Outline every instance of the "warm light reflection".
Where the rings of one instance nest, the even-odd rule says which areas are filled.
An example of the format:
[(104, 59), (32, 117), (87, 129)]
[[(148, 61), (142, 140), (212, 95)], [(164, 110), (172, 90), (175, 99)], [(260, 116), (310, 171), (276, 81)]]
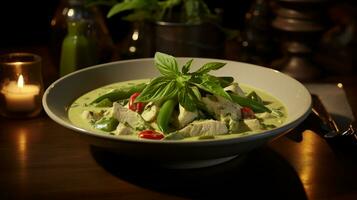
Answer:
[(52, 25), (50, 26), (55, 26), (56, 24), (56, 20), (52, 19), (50, 23)]
[(26, 142), (27, 144), (26, 132), (24, 130), (20, 129), (19, 132), (20, 132), (18, 138), (18, 149), (20, 153), (22, 153), (26, 151)]
[(72, 8), (68, 10), (67, 16), (72, 17), (74, 14), (74, 10)]
[(304, 163), (297, 170), (299, 174), (301, 180), (303, 184), (308, 196), (311, 196), (311, 194), (314, 190), (314, 185), (310, 183), (312, 183), (315, 179), (318, 174), (317, 169), (317, 165), (313, 163), (318, 163), (322, 160), (321, 159), (318, 155), (318, 150), (323, 143), (321, 143), (321, 138), (319, 138), (318, 134), (310, 130), (305, 130), (303, 133), (303, 142), (300, 143), (299, 147), (299, 151), (296, 155), (298, 160), (297, 162), (300, 163)]
[(249, 45), (247, 41), (243, 41), (242, 44), (245, 48), (246, 47)]
[(130, 48), (129, 46), (129, 51), (133, 53), (136, 52), (136, 47), (132, 46)]
[(136, 30), (135, 30), (132, 35), (132, 39), (135, 41), (138, 40), (139, 36), (139, 32)]
[(23, 88), (24, 86), (24, 79), (22, 74), (21, 73), (18, 79), (17, 84), (17, 85), (19, 88)]
[(339, 88), (343, 88), (343, 84), (342, 83), (338, 83), (337, 86)]
[(62, 12), (63, 15), (67, 15), (66, 14), (68, 10), (68, 8), (64, 8)]
[(28, 141), (27, 143), (28, 138), (27, 137), (27, 133), (26, 129), (23, 129), (21, 128), (17, 130), (16, 135), (16, 146), (17, 154), (16, 152), (18, 162), (19, 170), (19, 175), (18, 173), (19, 181), (19, 185), (18, 185), (20, 188), (24, 186), (28, 177), (27, 170), (26, 171), (27, 159), (27, 147)]
[(27, 153), (27, 134), (26, 130), (22, 129), (19, 129), (18, 131), (17, 144), (17, 148), (19, 157), (20, 165), (21, 167), (25, 167), (26, 162), (25, 164)]

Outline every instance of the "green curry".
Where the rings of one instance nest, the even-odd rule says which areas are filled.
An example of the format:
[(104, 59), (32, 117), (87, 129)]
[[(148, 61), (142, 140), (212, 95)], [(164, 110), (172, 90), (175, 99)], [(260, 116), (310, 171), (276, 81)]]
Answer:
[[(110, 113), (111, 107), (99, 107), (91, 103), (95, 99), (102, 95), (114, 90), (122, 88), (126, 88), (143, 83), (147, 82), (149, 80), (136, 80), (134, 81), (129, 81), (116, 83), (99, 88), (91, 91), (83, 95), (74, 101), (74, 103), (70, 106), (68, 111), (69, 119), (77, 126), (87, 130), (90, 130), (104, 134), (109, 134), (116, 135), (115, 130), (107, 132), (96, 128), (95, 127), (92, 119), (85, 116), (88, 111), (95, 113)], [(243, 125), (244, 121), (243, 119), (242, 128), (239, 132), (231, 133), (220, 135), (216, 135), (213, 137), (206, 137), (208, 138), (225, 138), (238, 137), (243, 136), (249, 134), (256, 134), (269, 129), (273, 128), (278, 127), (285, 121), (286, 117), (286, 111), (282, 103), (272, 96), (266, 93), (261, 91), (245, 85), (241, 85), (242, 90), (243, 88), (244, 93), (248, 94), (254, 90), (264, 101), (268, 102), (267, 107), (275, 112), (274, 114), (263, 112), (265, 113), (256, 113), (258, 120), (261, 124), (266, 124), (252, 129)], [(188, 137), (184, 140), (191, 140), (204, 139), (205, 137), (201, 136), (197, 136), (193, 137)], [(131, 134), (127, 135), (122, 135), (117, 137), (131, 137), (138, 138), (138, 134)]]
[(217, 139), (243, 136), (249, 134), (255, 134), (281, 126), (286, 118), (286, 109), (279, 100), (264, 92), (246, 85), (239, 84), (231, 77), (217, 77), (209, 74), (210, 71), (223, 67), (225, 63), (214, 62), (205, 64), (195, 72), (190, 72), (191, 59), (179, 71), (175, 57), (161, 53), (155, 53), (155, 65), (163, 75), (152, 79), (137, 80), (115, 83), (96, 89), (85, 94), (75, 100), (68, 110), (69, 118), (76, 126), (101, 133), (115, 135), (119, 137), (128, 137), (141, 139), (164, 140), (200, 140)]

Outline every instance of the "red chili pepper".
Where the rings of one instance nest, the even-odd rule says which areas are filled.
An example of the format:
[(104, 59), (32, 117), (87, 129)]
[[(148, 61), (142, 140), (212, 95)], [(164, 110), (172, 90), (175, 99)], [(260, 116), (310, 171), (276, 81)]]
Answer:
[(156, 140), (160, 140), (165, 137), (164, 136), (164, 135), (158, 132), (151, 130), (145, 130), (139, 133), (139, 135), (140, 138), (151, 139)]
[(136, 98), (141, 94), (137, 92), (135, 93), (134, 93), (130, 96), (129, 103), (129, 109), (136, 112), (141, 113), (144, 107), (144, 103), (142, 102), (140, 102), (134, 103)]
[(243, 119), (254, 119), (255, 117), (254, 111), (250, 108), (248, 107), (242, 107), (241, 110), (241, 112)]

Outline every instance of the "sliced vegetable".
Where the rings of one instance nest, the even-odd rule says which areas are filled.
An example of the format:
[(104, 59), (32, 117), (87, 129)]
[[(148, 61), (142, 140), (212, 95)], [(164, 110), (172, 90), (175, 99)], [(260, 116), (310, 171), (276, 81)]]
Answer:
[(168, 128), (169, 122), (171, 118), (173, 111), (177, 103), (177, 100), (173, 99), (169, 99), (164, 102), (159, 111), (157, 118), (157, 124), (160, 130), (165, 134), (169, 133), (168, 132)]
[(116, 101), (129, 98), (132, 94), (136, 92), (140, 92), (145, 88), (147, 84), (146, 83), (142, 83), (137, 85), (136, 85), (121, 89), (116, 89), (111, 92), (105, 94), (101, 96), (100, 96), (92, 101), (91, 104), (100, 102), (101, 101), (107, 98), (108, 99), (113, 102)]
[(248, 107), (242, 107), (241, 110), (241, 114), (244, 120), (245, 119), (254, 119), (255, 117), (254, 113), (252, 109)]
[(272, 111), (261, 103), (257, 102), (245, 97), (242, 97), (238, 95), (234, 94), (230, 94), (230, 96), (234, 102), (242, 106), (248, 107), (252, 109), (253, 111), (258, 113), (265, 112), (270, 112)]
[(263, 104), (263, 101), (261, 97), (254, 91), (250, 92), (247, 96), (247, 98), (248, 98), (259, 103)]
[(140, 113), (142, 112), (145, 105), (143, 102), (135, 102), (136, 98), (141, 94), (137, 92), (133, 94), (130, 97), (128, 105), (130, 110)]
[(113, 105), (112, 101), (111, 101), (107, 98), (106, 98), (102, 100), (95, 105), (97, 107), (111, 107)]
[(137, 135), (141, 138), (150, 139), (156, 140), (160, 140), (164, 138), (164, 135), (158, 132), (151, 130), (145, 130), (141, 132)]
[(185, 138), (184, 136), (176, 131), (174, 132), (173, 132), (165, 136), (164, 140), (181, 140)]
[(97, 130), (98, 129), (108, 132), (114, 131), (119, 123), (118, 120), (112, 117), (108, 118), (103, 118), (99, 120), (96, 122), (95, 122), (94, 126)]

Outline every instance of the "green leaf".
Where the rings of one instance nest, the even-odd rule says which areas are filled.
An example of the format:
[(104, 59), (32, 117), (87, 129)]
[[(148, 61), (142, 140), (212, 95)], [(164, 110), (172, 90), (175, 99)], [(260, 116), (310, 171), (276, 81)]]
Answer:
[(180, 73), (178, 69), (178, 65), (176, 60), (173, 56), (159, 52), (156, 52), (155, 55), (155, 65), (158, 69), (162, 75), (167, 76), (175, 77), (180, 75)]
[(234, 78), (232, 77), (216, 77), (220, 83), (220, 85), (224, 88), (232, 84), (234, 80)]
[(231, 93), (230, 96), (233, 102), (234, 102), (242, 106), (246, 106), (252, 109), (254, 112), (259, 113), (263, 112), (267, 112), (271, 113), (272, 111), (263, 104), (252, 100), (246, 97), (244, 97)]
[(191, 76), (189, 75), (179, 75), (181, 76), (177, 76), (176, 80), (179, 87), (184, 87), (186, 84), (191, 78)]
[(169, 77), (162, 76), (156, 78), (151, 81), (148, 85), (140, 94), (136, 99), (135, 102), (142, 102), (159, 101), (165, 99), (173, 98), (177, 93), (179, 89), (178, 88), (176, 80), (174, 79), (169, 78)]
[(199, 90), (196, 86), (192, 86), (191, 89), (193, 93), (196, 97), (198, 101), (201, 101), (201, 97), (202, 99), (201, 94)]
[(182, 72), (183, 74), (187, 74), (190, 69), (191, 65), (193, 61), (193, 59), (190, 59), (190, 60), (186, 62), (184, 66), (182, 68)]
[(132, 22), (143, 21), (147, 19), (154, 19), (154, 17), (151, 12), (144, 10), (136, 10), (135, 12), (131, 13), (126, 16), (122, 17), (123, 20), (126, 20)]
[(224, 90), (217, 79), (217, 78), (207, 74), (204, 74), (200, 76), (197, 76), (194, 78), (192, 83), (196, 85), (199, 89), (200, 88), (217, 96), (221, 96), (231, 101), (233, 101), (232, 100), (229, 94), (225, 91)]
[(247, 98), (262, 104), (264, 103), (261, 97), (254, 91), (250, 92), (247, 96)]
[(212, 70), (217, 70), (223, 67), (226, 63), (214, 62), (210, 62), (205, 64), (199, 69), (195, 72), (193, 73), (196, 74), (205, 74)]
[(163, 21), (164, 17), (168, 10), (170, 12), (173, 7), (178, 5), (183, 1), (181, 0), (166, 0), (164, 1), (158, 1), (159, 9), (157, 11), (156, 15), (157, 21)]
[(102, 118), (99, 120), (94, 124), (94, 128), (102, 130), (108, 132), (114, 131), (119, 123), (118, 120), (112, 117), (108, 118)]
[(161, 6), (159, 7), (166, 8), (171, 8), (181, 3), (182, 0), (166, 0), (164, 1), (160, 1), (157, 3)]
[(208, 15), (211, 15), (211, 12), (208, 6), (204, 1), (205, 0), (199, 0), (202, 10), (202, 12)]
[(107, 15), (108, 18), (112, 17), (112, 16), (127, 10), (140, 9), (144, 8), (147, 9), (153, 7), (157, 4), (157, 0), (125, 0), (123, 1), (118, 3), (113, 6), (109, 11)]
[(187, 86), (181, 88), (178, 93), (178, 98), (180, 105), (182, 105), (186, 110), (191, 111), (191, 112), (196, 110), (197, 108), (196, 102), (198, 101), (195, 95), (191, 89)]
[(113, 103), (109, 98), (106, 98), (102, 100), (95, 105), (95, 107), (112, 107)]
[(201, 13), (200, 12), (200, 3), (196, 0), (185, 0), (184, 2), (184, 6), (187, 20), (192, 23), (197, 23), (201, 20), (200, 17)]

